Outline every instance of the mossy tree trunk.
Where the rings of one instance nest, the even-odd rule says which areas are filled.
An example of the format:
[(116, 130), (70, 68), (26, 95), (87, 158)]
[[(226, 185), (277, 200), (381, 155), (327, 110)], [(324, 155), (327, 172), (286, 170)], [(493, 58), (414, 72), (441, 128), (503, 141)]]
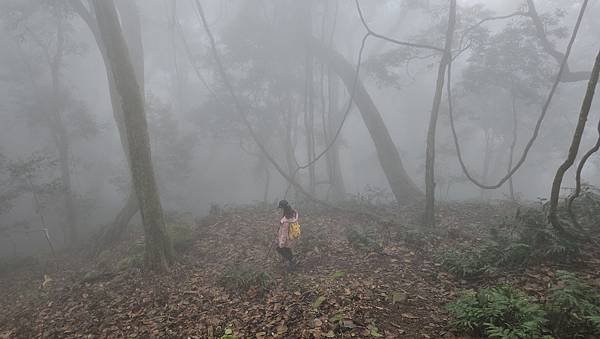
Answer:
[(125, 128), (127, 136), (132, 179), (141, 213), (144, 229), (146, 250), (145, 255), (145, 261), (147, 268), (155, 270), (165, 270), (173, 259), (173, 254), (171, 244), (166, 232), (165, 224), (152, 162), (146, 116), (143, 97), (126, 43), (122, 33), (116, 10), (112, 0), (94, 0), (93, 3), (97, 18), (100, 35), (106, 52), (117, 90), (120, 96)]

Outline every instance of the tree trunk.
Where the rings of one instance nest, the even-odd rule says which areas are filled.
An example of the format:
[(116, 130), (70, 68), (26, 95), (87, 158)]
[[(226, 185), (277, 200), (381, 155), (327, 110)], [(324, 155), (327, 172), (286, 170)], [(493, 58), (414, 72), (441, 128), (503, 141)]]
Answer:
[[(518, 126), (517, 109), (516, 94), (511, 90), (512, 108), (512, 141), (510, 146), (508, 167), (507, 170), (509, 173), (512, 168), (513, 161), (514, 155), (514, 150), (516, 146), (518, 135)], [(513, 175), (509, 179), (509, 192), (510, 198), (513, 202), (516, 201), (515, 192), (514, 194)]]
[(450, 0), (449, 16), (445, 42), (444, 53), (439, 64), (435, 91), (429, 123), (427, 138), (425, 175), (426, 199), (424, 221), (424, 225), (430, 227), (435, 226), (435, 139), (437, 123), (443, 90), (444, 80), (447, 65), (451, 60), (451, 52), (454, 29), (456, 18), (456, 0)]
[[(490, 165), (492, 157), (493, 148), (491, 144), (492, 143), (491, 139), (493, 139), (493, 133), (490, 128), (485, 128), (484, 134), (485, 136), (485, 142), (484, 155), (482, 173), (482, 179), (481, 179), (483, 183), (487, 183), (489, 174)], [(483, 199), (486, 197), (486, 190), (480, 188), (480, 198)]]
[[(97, 22), (79, 0), (72, 0), (71, 3), (75, 10), (88, 26), (93, 35), (103, 60), (107, 76), (110, 97), (113, 114), (117, 127), (127, 166), (129, 169), (129, 154), (127, 137), (124, 125), (123, 116), (119, 94), (116, 88), (114, 78), (110, 69), (107, 55), (99, 33)], [(136, 74), (142, 93), (144, 93), (144, 74), (143, 51), (141, 36), (141, 24), (137, 9), (134, 2), (126, 1), (127, 2), (119, 1), (119, 9), (126, 36), (129, 49), (133, 55), (140, 59), (134, 63)], [(124, 205), (118, 213), (113, 221), (102, 229), (94, 247), (95, 253), (99, 253), (109, 247), (121, 238), (127, 226), (131, 220), (137, 213), (139, 209), (132, 182)]]
[(561, 184), (565, 173), (572, 165), (576, 159), (579, 148), (593, 99), (600, 72), (600, 50), (596, 57), (595, 62), (581, 109), (578, 122), (572, 139), (567, 158), (559, 167), (554, 178), (551, 191), (550, 204), (548, 215), (549, 220), (554, 228), (562, 235), (568, 235), (568, 233), (562, 226), (558, 218), (557, 213)]
[(263, 199), (264, 204), (266, 204), (268, 203), (268, 199), (270, 186), (270, 173), (268, 165), (265, 160), (265, 168), (264, 166), (265, 174), (265, 186), (264, 190)]
[[(327, 138), (325, 138), (325, 144), (329, 144), (331, 139), (336, 132), (336, 128), (342, 120), (339, 117), (340, 114), (338, 110), (338, 84), (337, 79), (332, 72), (331, 67), (327, 66), (328, 101), (327, 118), (325, 122), (325, 129), (327, 132)], [(331, 147), (326, 156), (329, 179), (333, 201), (343, 200), (346, 194), (343, 176), (340, 165), (339, 150), (339, 143), (337, 140)]]
[(61, 91), (60, 74), (59, 74), (64, 52), (64, 30), (62, 18), (57, 17), (57, 35), (56, 50), (54, 56), (48, 61), (50, 66), (53, 98), (52, 99), (52, 112), (51, 126), (53, 138), (59, 155), (59, 167), (63, 189), (66, 219), (63, 228), (65, 246), (69, 247), (74, 246), (77, 241), (78, 237), (76, 221), (76, 209), (73, 197), (70, 167), (70, 145), (68, 133), (62, 115)]
[(309, 48), (306, 56), (305, 89), (304, 121), (305, 127), (306, 146), (307, 158), (307, 163), (311, 163), (308, 168), (309, 176), (309, 192), (313, 195), (315, 194), (316, 184), (315, 164), (313, 162), (315, 155), (314, 117), (314, 105), (313, 62), (314, 60)]
[[(396, 200), (400, 204), (405, 204), (414, 201), (418, 198), (422, 197), (423, 194), (410, 178), (404, 168), (397, 149), (377, 108), (361, 80), (357, 79), (355, 91), (353, 99), (359, 110), (376, 148), (378, 159)], [(315, 57), (319, 58), (335, 71), (342, 80), (350, 93), (352, 92), (355, 76), (355, 71), (353, 66), (340, 54), (334, 50), (327, 47), (318, 40), (313, 38), (311, 42)]]
[(173, 261), (173, 254), (171, 244), (167, 234), (151, 157), (150, 145), (143, 96), (137, 81), (135, 72), (125, 40), (123, 36), (114, 5), (113, 0), (94, 0), (93, 2), (97, 17), (100, 34), (107, 53), (110, 68), (114, 77), (116, 87), (120, 95), (126, 133), (129, 144), (130, 164), (131, 173), (136, 194), (141, 212), (144, 229), (146, 249), (145, 254), (145, 262), (148, 268), (156, 270), (163, 270)]

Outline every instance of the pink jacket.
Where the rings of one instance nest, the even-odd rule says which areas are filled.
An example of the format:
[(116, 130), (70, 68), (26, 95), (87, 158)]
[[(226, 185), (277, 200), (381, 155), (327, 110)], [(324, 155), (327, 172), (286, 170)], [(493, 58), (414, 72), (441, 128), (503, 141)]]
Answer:
[(292, 243), (288, 236), (289, 230), (289, 226), (290, 224), (298, 221), (299, 215), (296, 210), (294, 218), (286, 218), (285, 216), (281, 218), (280, 223), (281, 224), (278, 231), (277, 241), (278, 247), (291, 247)]

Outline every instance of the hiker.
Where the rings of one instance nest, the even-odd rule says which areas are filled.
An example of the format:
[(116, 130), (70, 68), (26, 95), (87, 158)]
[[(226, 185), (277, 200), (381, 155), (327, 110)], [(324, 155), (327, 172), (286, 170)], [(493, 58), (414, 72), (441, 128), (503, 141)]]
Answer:
[(282, 209), (283, 214), (281, 219), (279, 228), (277, 236), (277, 245), (276, 250), (283, 258), (287, 260), (288, 264), (288, 268), (291, 270), (295, 269), (296, 265), (292, 252), (291, 247), (294, 241), (290, 237), (290, 225), (298, 222), (298, 212), (293, 209), (286, 200), (281, 200), (278, 205), (278, 208)]

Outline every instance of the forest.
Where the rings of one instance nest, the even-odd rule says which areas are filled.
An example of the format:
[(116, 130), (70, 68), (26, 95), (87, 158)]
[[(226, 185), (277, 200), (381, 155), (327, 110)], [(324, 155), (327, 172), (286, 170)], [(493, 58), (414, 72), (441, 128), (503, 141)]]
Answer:
[(1, 0), (0, 5), (0, 135), (0, 338), (507, 338), (600, 338), (600, 105), (597, 98), (600, 63), (600, 0)]

